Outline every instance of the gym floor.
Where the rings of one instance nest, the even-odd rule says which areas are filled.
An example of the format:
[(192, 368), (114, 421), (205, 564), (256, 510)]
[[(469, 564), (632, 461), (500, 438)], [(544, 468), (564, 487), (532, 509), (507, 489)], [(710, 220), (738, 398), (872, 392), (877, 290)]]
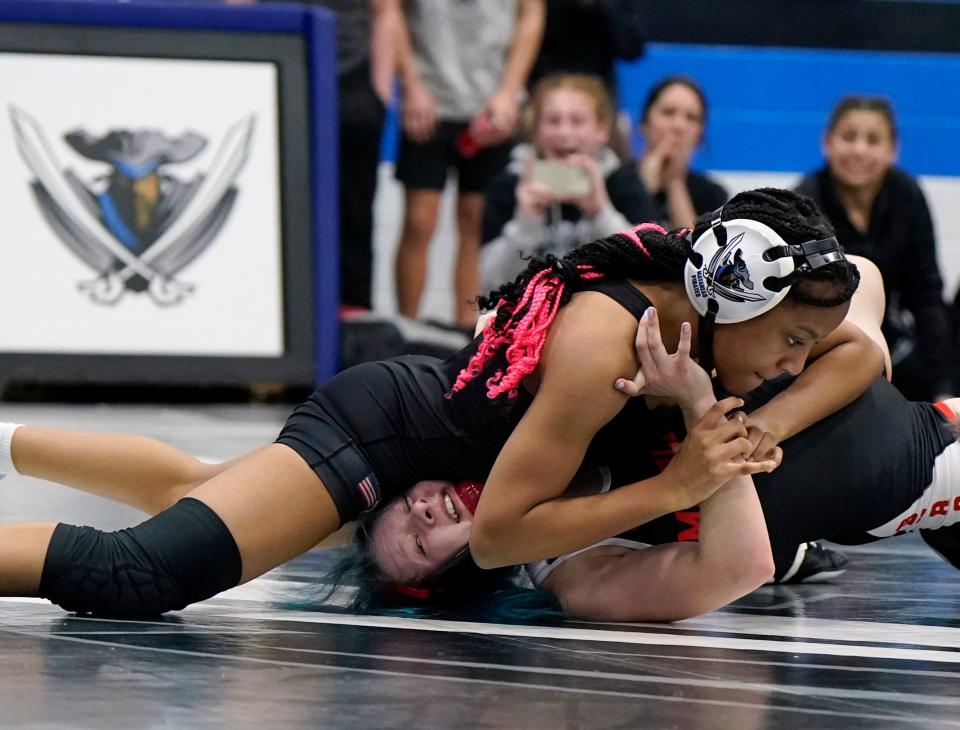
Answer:
[[(123, 727), (524, 728), (528, 730), (570, 728), (927, 728), (960, 726), (960, 577), (916, 540), (909, 537), (848, 551), (852, 568), (836, 584), (763, 588), (722, 611), (674, 624), (619, 625), (570, 622), (560, 625), (513, 625), (356, 615), (310, 610), (310, 598), (337, 552), (318, 549), (258, 579), (184, 611), (149, 621), (121, 621), (72, 616), (41, 600), (0, 598), (0, 727)], [(288, 406), (57, 406), (7, 403), (2, 418), (31, 424), (104, 431), (130, 431), (160, 438), (207, 459), (227, 459), (274, 439)], [(59, 520), (113, 529), (142, 520), (136, 511), (65, 488), (11, 474), (0, 483), (0, 510), (5, 521)]]

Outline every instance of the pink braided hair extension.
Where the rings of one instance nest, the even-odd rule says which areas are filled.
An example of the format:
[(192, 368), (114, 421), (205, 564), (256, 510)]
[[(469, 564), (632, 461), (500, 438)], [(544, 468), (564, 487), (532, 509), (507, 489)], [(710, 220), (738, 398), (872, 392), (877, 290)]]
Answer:
[[(516, 397), (519, 381), (533, 370), (539, 358), (546, 332), (558, 309), (560, 298), (565, 286), (554, 271), (548, 268), (537, 273), (528, 283), (520, 300), (512, 310), (522, 312), (529, 303), (522, 317), (511, 316), (498, 333), (492, 323), (483, 330), (483, 338), (476, 352), (466, 366), (459, 374), (450, 391), (450, 395), (459, 391), (479, 376), (485, 366), (502, 345), (509, 343), (506, 355), (508, 363), (507, 371), (497, 371), (487, 382), (487, 396), (492, 399), (507, 391), (510, 398)], [(497, 306), (506, 304), (502, 299)], [(544, 303), (548, 306), (544, 315)]]
[(666, 235), (668, 233), (661, 225), (651, 222), (640, 224), (631, 229), (619, 233), (619, 235), (626, 237), (641, 249), (648, 257), (652, 258), (649, 252), (644, 245), (640, 238), (639, 233), (646, 230), (652, 230)]
[[(520, 381), (534, 370), (540, 358), (548, 330), (559, 309), (561, 297), (566, 285), (555, 276), (549, 278), (545, 277), (534, 287), (527, 287), (532, 293), (529, 308), (513, 329), (513, 341), (506, 350), (507, 371), (497, 371), (487, 382), (487, 397), (493, 399), (507, 391), (509, 398), (517, 397)], [(552, 273), (548, 270), (540, 273)]]
[[(486, 382), (488, 398), (493, 399), (506, 392), (511, 399), (517, 396), (520, 382), (535, 369), (539, 361), (549, 328), (556, 316), (566, 285), (555, 269), (545, 268), (530, 279), (520, 300), (512, 311), (525, 313), (518, 319), (513, 314), (498, 332), (493, 321), (483, 330), (481, 343), (468, 363), (460, 372), (447, 398), (461, 390), (480, 375), (486, 365), (503, 345), (509, 343), (506, 351), (507, 369), (495, 372)], [(645, 255), (651, 256), (637, 234), (647, 229), (666, 234), (665, 229), (654, 223), (645, 223), (621, 234), (638, 246)], [(575, 266), (581, 280), (590, 280), (606, 276), (587, 263)], [(506, 306), (507, 302), (501, 298), (497, 306)]]
[[(506, 326), (499, 332), (494, 329), (495, 321), (489, 323), (482, 332), (482, 339), (475, 354), (471, 358), (467, 365), (461, 370), (447, 397), (461, 390), (470, 382), (479, 376), (485, 366), (502, 344), (508, 341), (509, 319)], [(506, 305), (506, 301), (502, 299), (497, 304), (498, 308)]]

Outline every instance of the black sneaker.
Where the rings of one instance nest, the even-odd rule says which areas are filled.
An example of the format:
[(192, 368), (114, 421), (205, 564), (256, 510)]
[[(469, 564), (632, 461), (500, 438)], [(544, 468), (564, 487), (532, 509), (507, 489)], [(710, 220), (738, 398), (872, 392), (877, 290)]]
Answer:
[(775, 579), (774, 583), (818, 583), (829, 582), (837, 578), (845, 572), (849, 561), (843, 554), (838, 551), (827, 548), (816, 542), (807, 542), (800, 545), (794, 562), (790, 569), (782, 576)]

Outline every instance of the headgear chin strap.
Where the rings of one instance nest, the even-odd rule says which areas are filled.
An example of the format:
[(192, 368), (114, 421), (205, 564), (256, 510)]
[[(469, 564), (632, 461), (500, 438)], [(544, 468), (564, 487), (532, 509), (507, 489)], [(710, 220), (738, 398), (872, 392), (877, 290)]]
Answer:
[(728, 324), (746, 321), (769, 311), (784, 299), (799, 274), (845, 259), (835, 237), (789, 245), (769, 226), (751, 219), (721, 220), (722, 207), (712, 214), (710, 227), (692, 242), (685, 268), (684, 282), (687, 294), (697, 312), (710, 324)]

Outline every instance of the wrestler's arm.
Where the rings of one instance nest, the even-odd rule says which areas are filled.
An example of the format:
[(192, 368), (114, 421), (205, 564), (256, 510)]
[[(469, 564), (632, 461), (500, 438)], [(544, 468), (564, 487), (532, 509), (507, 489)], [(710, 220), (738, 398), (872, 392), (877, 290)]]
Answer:
[[(763, 585), (772, 577), (775, 568), (764, 516), (752, 479), (747, 475), (730, 480), (700, 505), (699, 539), (694, 542), (669, 543), (639, 550), (620, 545), (602, 544), (568, 558), (557, 565), (540, 587), (554, 594), (567, 613), (585, 619), (617, 621), (675, 621), (715, 610)], [(685, 422), (690, 426), (696, 414), (685, 413)]]
[(561, 310), (546, 341), (540, 363), (541, 382), (534, 400), (500, 453), (489, 476), (471, 528), (470, 545), (472, 556), (479, 566), (489, 568), (543, 559), (585, 547), (662, 515), (702, 501), (736, 473), (752, 473), (764, 468), (738, 459), (745, 449), (737, 436), (745, 432), (741, 424), (727, 422), (719, 405), (709, 408), (706, 425), (693, 430), (666, 472), (605, 494), (569, 498), (561, 496), (580, 465), (588, 445), (598, 430), (622, 408), (626, 397), (608, 387), (612, 379), (637, 370), (632, 341), (637, 322), (617, 304), (603, 295), (585, 292)]
[(888, 380), (892, 377), (892, 364), (888, 345), (881, 331), (885, 310), (885, 290), (881, 273), (873, 262), (860, 256), (848, 255), (847, 258), (856, 265), (860, 273), (860, 282), (845, 320), (854, 324), (876, 344), (883, 351), (886, 376)]
[(860, 396), (886, 367), (889, 376), (889, 353), (880, 331), (884, 302), (883, 285), (879, 272), (872, 263), (859, 257), (852, 257), (860, 270), (861, 281), (844, 322), (812, 348), (807, 366), (790, 386), (751, 414), (751, 423), (771, 434), (776, 444), (783, 441), (835, 412)]
[(702, 504), (699, 541), (665, 544), (638, 550), (610, 545), (601, 545), (570, 558), (555, 568), (541, 587), (555, 595), (567, 613), (585, 619), (615, 621), (674, 621), (702, 614), (717, 609), (763, 585), (775, 573), (762, 511), (750, 477), (740, 477), (725, 485)]

